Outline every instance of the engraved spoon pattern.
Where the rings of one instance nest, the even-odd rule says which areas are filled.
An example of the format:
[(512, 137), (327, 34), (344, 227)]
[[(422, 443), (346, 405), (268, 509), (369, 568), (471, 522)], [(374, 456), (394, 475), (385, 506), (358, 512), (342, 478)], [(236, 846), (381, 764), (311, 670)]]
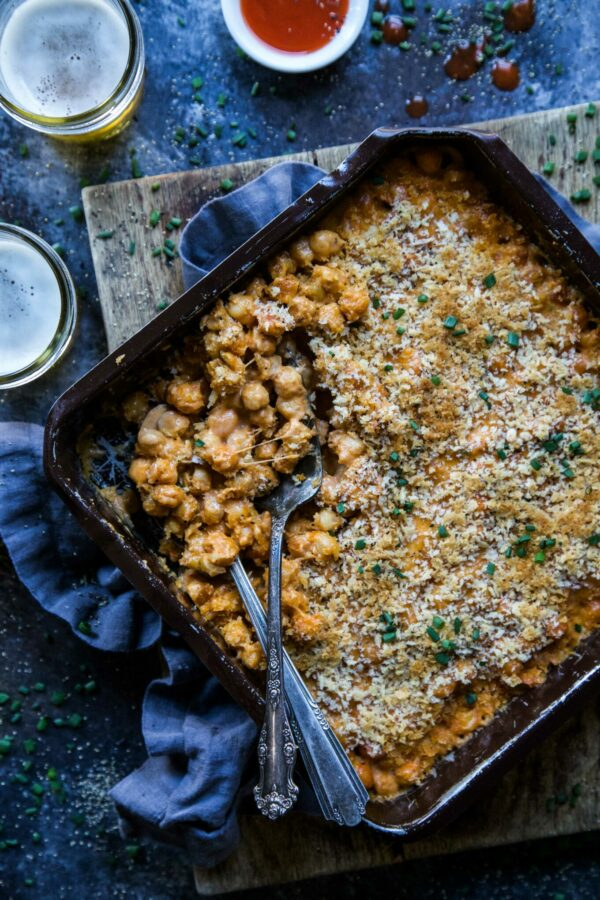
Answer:
[(291, 513), (298, 507), (314, 497), (320, 488), (322, 477), (322, 463), (319, 443), (316, 437), (312, 439), (310, 452), (299, 462), (292, 474), (282, 480), (277, 488), (260, 502), (261, 507), (271, 513), (271, 531), (269, 563), (266, 654), (267, 660), (267, 681), (265, 701), (265, 716), (258, 744), (258, 754), (260, 778), (254, 792), (257, 807), (268, 818), (275, 819), (289, 811), (297, 799), (298, 789), (292, 778), (296, 757), (296, 747), (285, 705), (282, 637), (281, 630), (281, 569), (283, 536), (286, 523)]
[[(333, 730), (317, 704), (312, 697), (290, 657), (284, 649), (283, 658), (285, 685), (285, 696), (290, 708), (292, 729), (308, 774), (324, 817), (341, 825), (354, 826), (361, 821), (368, 799), (368, 794)], [(242, 563), (238, 556), (231, 567), (230, 571), (260, 642), (265, 650), (267, 640), (266, 617), (261, 603), (249, 579)]]

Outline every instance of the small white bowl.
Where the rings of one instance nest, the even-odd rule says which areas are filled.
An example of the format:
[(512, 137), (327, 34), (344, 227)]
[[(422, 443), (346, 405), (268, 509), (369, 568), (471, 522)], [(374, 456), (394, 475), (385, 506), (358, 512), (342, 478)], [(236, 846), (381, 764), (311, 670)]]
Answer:
[(240, 0), (221, 0), (221, 6), (226, 25), (232, 37), (246, 54), (260, 64), (276, 71), (288, 73), (306, 73), (326, 66), (337, 60), (354, 44), (360, 33), (369, 11), (369, 0), (350, 0), (347, 15), (339, 32), (324, 46), (312, 52), (289, 52), (278, 49), (264, 42), (248, 27), (242, 14)]

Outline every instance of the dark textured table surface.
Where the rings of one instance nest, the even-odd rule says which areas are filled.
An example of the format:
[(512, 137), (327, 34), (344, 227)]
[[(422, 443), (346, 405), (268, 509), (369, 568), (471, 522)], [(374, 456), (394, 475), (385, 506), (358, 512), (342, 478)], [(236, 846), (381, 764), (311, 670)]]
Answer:
[[(64, 248), (65, 259), (80, 290), (80, 326), (75, 345), (65, 362), (34, 385), (0, 394), (0, 420), (23, 419), (42, 422), (52, 401), (106, 351), (85, 225), (72, 220), (68, 208), (79, 203), (82, 184), (131, 177), (132, 154), (147, 175), (359, 140), (377, 125), (407, 125), (406, 100), (418, 92), (428, 97), (429, 109), (421, 124), (461, 123), (600, 98), (598, 5), (579, 0), (538, 0), (536, 25), (527, 33), (516, 34), (508, 56), (521, 64), (521, 85), (512, 93), (502, 93), (491, 84), (489, 61), (469, 82), (452, 82), (443, 72), (443, 59), (457, 41), (481, 30), (487, 4), (444, 2), (455, 15), (450, 31), (440, 28), (426, 2), (415, 0), (417, 25), (407, 50), (371, 43), (369, 25), (348, 55), (326, 71), (303, 77), (279, 76), (238, 55), (222, 21), (217, 0), (145, 0), (137, 5), (146, 40), (147, 80), (144, 99), (132, 127), (110, 143), (76, 148), (45, 140), (4, 117), (0, 118), (0, 219), (21, 224)], [(0, 888), (6, 897), (108, 897), (171, 898), (193, 895), (191, 871), (183, 852), (159, 846), (123, 845), (106, 791), (144, 757), (138, 722), (143, 687), (158, 667), (151, 654), (131, 661), (93, 654), (60, 623), (40, 611), (13, 575), (7, 558), (0, 560), (0, 691), (11, 696), (1, 709), (3, 733), (15, 733), (18, 749), (0, 760)], [(375, 897), (391, 892), (396, 897), (590, 898), (600, 896), (598, 837), (589, 835), (406, 865), (400, 869), (340, 877), (268, 892), (271, 897), (345, 894)], [(79, 723), (38, 733), (34, 726), (43, 712)], [(191, 148), (188, 142), (196, 123), (211, 132)], [(35, 751), (28, 755), (21, 742), (33, 733), (39, 741)], [(192, 78), (202, 75), (201, 103), (193, 98)], [(251, 134), (244, 148), (230, 142), (240, 129)], [(67, 694), (63, 707), (52, 703), (52, 694)], [(391, 12), (400, 13), (400, 0), (391, 0)], [(293, 143), (285, 136), (291, 127), (297, 134)], [(212, 132), (221, 123), (221, 138)], [(439, 40), (441, 52), (430, 50)]]

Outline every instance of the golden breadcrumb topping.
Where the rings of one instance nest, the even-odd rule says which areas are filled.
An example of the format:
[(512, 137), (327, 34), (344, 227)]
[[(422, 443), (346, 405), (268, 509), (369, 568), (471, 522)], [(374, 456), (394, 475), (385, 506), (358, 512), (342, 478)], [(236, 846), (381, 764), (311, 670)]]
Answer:
[(226, 570), (238, 553), (247, 561), (257, 592), (264, 599), (270, 521), (253, 504), (305, 455), (316, 426), (324, 448), (325, 478), (316, 502), (295, 514), (287, 530), (282, 599), (286, 645), (369, 788), (385, 797), (421, 779), (439, 759), (485, 722), (515, 693), (544, 680), (547, 667), (562, 660), (600, 621), (599, 353), (600, 331), (586, 310), (581, 296), (452, 152), (429, 150), (398, 158), (365, 182), (313, 233), (297, 240), (242, 291), (221, 300), (169, 360), (171, 374), (127, 398), (124, 415), (141, 426), (130, 471), (147, 513), (163, 521), (162, 550), (176, 574), (176, 591), (250, 669), (264, 666), (262, 654)]

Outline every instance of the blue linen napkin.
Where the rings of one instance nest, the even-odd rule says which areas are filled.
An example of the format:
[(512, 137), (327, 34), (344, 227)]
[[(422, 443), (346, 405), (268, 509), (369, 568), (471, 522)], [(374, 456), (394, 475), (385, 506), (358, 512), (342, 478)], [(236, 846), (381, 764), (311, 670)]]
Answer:
[[(41, 464), (42, 428), (29, 423), (2, 423), (0, 427), (0, 533), (21, 580), (43, 607), (69, 623), (78, 637), (100, 650), (131, 652), (160, 643), (168, 674), (150, 683), (143, 702), (142, 729), (149, 759), (111, 790), (125, 832), (142, 831), (164, 841), (187, 846), (192, 861), (203, 866), (216, 865), (230, 854), (238, 842), (237, 805), (246, 791), (244, 774), (256, 737), (256, 726), (198, 661), (178, 635), (161, 626), (160, 620), (86, 536), (45, 482)], [(272, 168), (250, 184), (205, 205), (186, 227), (180, 245), (186, 287), (190, 286), (320, 178), (322, 170), (304, 163), (285, 163)], [(563, 196), (541, 181), (594, 246), (600, 252), (600, 229), (577, 216)], [(81, 621), (91, 624), (91, 635), (79, 631)]]

